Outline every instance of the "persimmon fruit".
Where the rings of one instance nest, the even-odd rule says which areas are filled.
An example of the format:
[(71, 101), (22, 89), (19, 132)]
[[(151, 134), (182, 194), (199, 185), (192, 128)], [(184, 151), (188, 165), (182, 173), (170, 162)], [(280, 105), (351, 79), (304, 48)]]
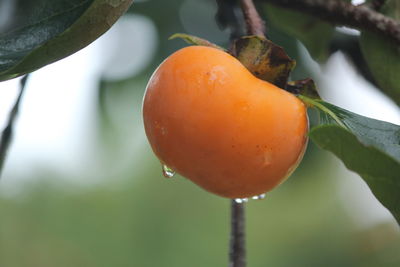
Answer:
[(307, 141), (308, 120), (305, 105), (294, 95), (254, 76), (235, 58), (224, 51), (204, 46), (191, 46), (179, 50), (167, 58), (156, 70), (148, 83), (143, 103), (143, 116), (146, 135), (154, 152), (161, 162), (206, 190), (226, 198), (244, 198), (259, 195), (269, 191), (286, 179), (297, 166), (304, 153)]

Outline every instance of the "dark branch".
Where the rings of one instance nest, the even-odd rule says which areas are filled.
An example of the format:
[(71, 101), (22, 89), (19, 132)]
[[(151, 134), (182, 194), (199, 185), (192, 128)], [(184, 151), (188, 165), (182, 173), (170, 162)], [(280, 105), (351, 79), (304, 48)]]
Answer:
[(244, 16), (246, 22), (247, 30), (247, 34), (251, 35), (264, 36), (265, 36), (265, 23), (264, 23), (254, 5), (253, 0), (240, 0), (241, 6)]
[(236, 203), (234, 199), (231, 202), (231, 235), (230, 244), (229, 263), (229, 267), (246, 267), (246, 260), (245, 237), (245, 218), (244, 203)]
[(0, 177), (1, 175), (5, 159), (6, 158), (8, 149), (12, 140), (13, 132), (13, 128), (15, 123), (19, 108), (19, 106), (25, 87), (27, 79), (29, 75), (26, 75), (21, 79), (20, 84), (20, 89), (19, 94), (13, 107), (10, 112), (8, 120), (0, 138)]
[(399, 22), (363, 5), (356, 6), (341, 0), (259, 0), (263, 2), (269, 2), (281, 7), (297, 10), (329, 22), (336, 25), (346, 26), (360, 30), (374, 32), (390, 39), (399, 45), (400, 45), (400, 22)]

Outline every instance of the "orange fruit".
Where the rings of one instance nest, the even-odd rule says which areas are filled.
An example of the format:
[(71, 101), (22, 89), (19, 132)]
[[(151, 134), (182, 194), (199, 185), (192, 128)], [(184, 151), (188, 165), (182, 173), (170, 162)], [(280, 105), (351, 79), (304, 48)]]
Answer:
[(234, 57), (218, 49), (201, 46), (192, 46), (181, 49), (170, 56), (159, 66), (152, 76), (147, 86), (143, 104), (143, 117), (146, 134), (154, 152), (161, 162), (206, 190), (221, 196), (231, 198), (243, 198), (259, 195), (271, 190), (287, 178), (297, 166), (304, 153), (307, 141), (308, 122), (305, 105), (294, 95), (254, 76)]

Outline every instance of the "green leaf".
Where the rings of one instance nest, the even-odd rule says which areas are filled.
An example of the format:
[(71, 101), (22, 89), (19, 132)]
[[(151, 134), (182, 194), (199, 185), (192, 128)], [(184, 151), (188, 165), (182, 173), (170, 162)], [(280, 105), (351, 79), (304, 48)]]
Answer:
[(221, 50), (226, 51), (225, 49), (209, 41), (199, 37), (187, 34), (181, 33), (177, 33), (175, 34), (174, 34), (168, 38), (170, 40), (178, 38), (182, 39), (189, 44), (196, 45), (206, 46), (215, 48)]
[(121, 15), (126, 11), (134, 0), (31, 0), (29, 1), (15, 1), (13, 12), (9, 17), (0, 32), (0, 81), (10, 79), (33, 71), (58, 60), (70, 55), (83, 48), (95, 40), (112, 26)]
[[(400, 46), (395, 44), (389, 40), (382, 37), (376, 34), (364, 31), (361, 35), (360, 42), (361, 48), (370, 70), (381, 90), (388, 95), (399, 105), (400, 103)], [(387, 1), (387, 3), (382, 7), (381, 12), (395, 19), (400, 19), (400, 1)]]
[(258, 36), (245, 36), (235, 40), (232, 49), (232, 54), (252, 73), (258, 78), (272, 83), (281, 88), (285, 88), (289, 76), (296, 63), (295, 61), (288, 56), (283, 48), (275, 44), (266, 38)]
[(265, 9), (267, 13), (267, 19), (271, 21), (275, 27), (287, 34), (296, 38), (301, 41), (315, 60), (321, 62), (325, 61), (329, 55), (329, 47), (334, 31), (334, 27), (331, 25), (316, 18), (300, 12), (279, 7), (270, 4), (266, 4)]
[(375, 196), (393, 215), (400, 225), (400, 126), (362, 116), (340, 108), (331, 104), (322, 101), (314, 100), (301, 96), (299, 97), (308, 104), (319, 109), (321, 121), (321, 125), (315, 127), (310, 131), (309, 135), (312, 140), (323, 149), (333, 152), (337, 157), (341, 159), (347, 168), (359, 174), (368, 185)]

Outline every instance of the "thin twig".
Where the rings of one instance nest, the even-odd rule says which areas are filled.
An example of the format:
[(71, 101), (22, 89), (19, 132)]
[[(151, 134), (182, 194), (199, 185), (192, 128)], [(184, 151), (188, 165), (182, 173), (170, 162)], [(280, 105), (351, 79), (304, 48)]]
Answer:
[(0, 177), (2, 176), (1, 175), (6, 156), (7, 156), (7, 152), (12, 140), (13, 134), (13, 129), (18, 113), (19, 107), (28, 77), (30, 75), (26, 75), (21, 79), (20, 84), (20, 89), (19, 94), (10, 112), (6, 126), (3, 131), (0, 138)]
[(356, 6), (341, 0), (258, 0), (264, 2), (269, 2), (281, 7), (297, 10), (311, 15), (336, 25), (346, 26), (364, 31), (374, 32), (382, 36), (385, 36), (400, 45), (400, 22), (386, 16), (374, 10), (363, 5)]
[(231, 235), (230, 244), (229, 263), (229, 267), (246, 267), (246, 260), (245, 237), (245, 214), (244, 203), (236, 203), (234, 199), (231, 202)]
[(241, 6), (246, 23), (247, 29), (247, 34), (252, 35), (265, 36), (265, 34), (266, 30), (264, 21), (263, 21), (255, 7), (253, 0), (240, 0)]

